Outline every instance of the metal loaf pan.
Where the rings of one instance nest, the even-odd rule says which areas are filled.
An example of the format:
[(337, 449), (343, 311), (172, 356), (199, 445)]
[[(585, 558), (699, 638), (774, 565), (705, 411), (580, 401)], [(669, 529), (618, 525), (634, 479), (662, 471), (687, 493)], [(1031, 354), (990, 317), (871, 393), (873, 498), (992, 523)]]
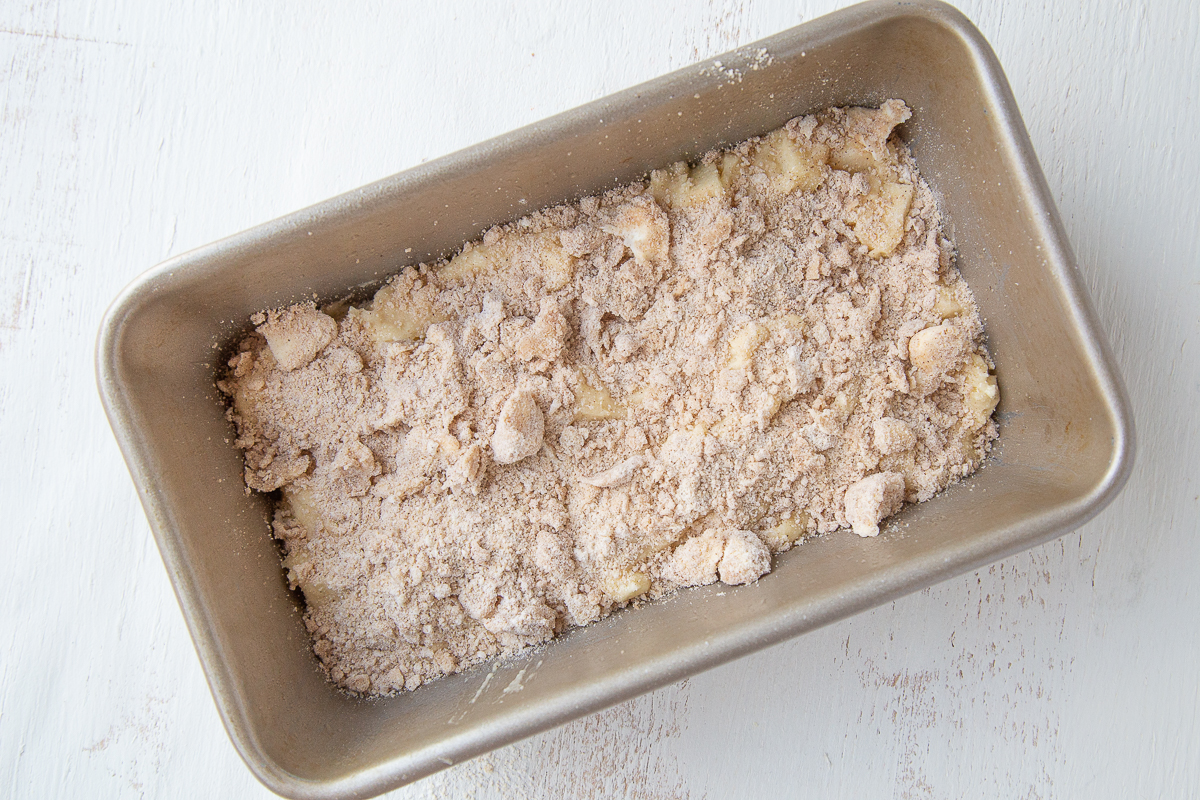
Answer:
[[(1100, 510), (1122, 486), (1133, 458), (1133, 430), (1127, 400), (1087, 299), (1068, 242), (1001, 68), (980, 33), (957, 11), (934, 2), (863, 4), (454, 154), (172, 259), (135, 280), (109, 309), (98, 340), (97, 367), (102, 399), (140, 495), (225, 725), (249, 767), (272, 790), (292, 797), (366, 797), (455, 763), (1024, 549), (1076, 527)], [(773, 129), (794, 116), (829, 106), (878, 103), (892, 96), (906, 100), (915, 114), (901, 131), (942, 204), (966, 276), (982, 310), (1001, 385), (1001, 445), (975, 478), (901, 514), (875, 541), (840, 532), (819, 538), (777, 558), (776, 569), (753, 586), (699, 588), (572, 632), (518, 659), (447, 678), (393, 698), (360, 701), (335, 690), (320, 673), (268, 529), (266, 500), (243, 492), (241, 460), (213, 384), (219, 362), (251, 313), (316, 294), (329, 300), (417, 261), (449, 253), (491, 224), (638, 178), (647, 170)]]

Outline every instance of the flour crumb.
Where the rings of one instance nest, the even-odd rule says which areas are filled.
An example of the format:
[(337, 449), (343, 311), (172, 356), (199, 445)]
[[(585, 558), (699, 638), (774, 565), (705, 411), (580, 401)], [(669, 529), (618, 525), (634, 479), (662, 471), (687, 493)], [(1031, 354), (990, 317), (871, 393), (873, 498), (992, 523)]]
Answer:
[(520, 390), (511, 395), (504, 403), (491, 439), (491, 445), (494, 459), (497, 464), (511, 464), (533, 455), (541, 448), (544, 429), (544, 417), (530, 391)]
[(844, 503), (846, 511), (846, 518), (855, 533), (864, 537), (872, 537), (878, 535), (880, 521), (896, 512), (903, 506), (905, 489), (903, 476), (893, 472), (884, 472), (871, 475), (853, 483), (846, 491)]

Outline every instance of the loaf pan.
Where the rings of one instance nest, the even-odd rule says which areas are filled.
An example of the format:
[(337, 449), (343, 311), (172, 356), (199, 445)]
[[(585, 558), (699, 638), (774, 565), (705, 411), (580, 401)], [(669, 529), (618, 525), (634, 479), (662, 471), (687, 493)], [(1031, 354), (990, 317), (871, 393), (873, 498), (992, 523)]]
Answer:
[[(141, 276), (118, 297), (105, 316), (96, 351), (100, 394), (145, 509), (224, 724), (250, 769), (274, 792), (295, 798), (366, 798), (487, 751), (1004, 557), (1066, 532), (1095, 515), (1122, 486), (1132, 461), (1133, 433), (1128, 403), (1084, 290), (1076, 263), (1003, 72), (982, 35), (957, 11), (935, 2), (870, 2), (835, 13), (759, 42), (434, 161), (169, 260)], [(831, 106), (875, 105), (889, 98), (903, 98), (914, 112), (901, 132), (942, 205), (962, 270), (978, 299), (1001, 388), (1000, 443), (980, 473), (923, 505), (908, 508), (871, 541), (841, 531), (814, 539), (777, 558), (774, 570), (752, 586), (695, 588), (637, 610), (625, 610), (519, 657), (442, 679), (394, 698), (355, 699), (327, 683), (312, 652), (296, 595), (289, 591), (268, 526), (268, 500), (244, 491), (241, 460), (213, 378), (253, 312), (306, 298), (333, 300), (352, 287), (370, 287), (403, 266), (449, 254), (493, 224), (639, 178), (649, 170), (772, 130), (792, 117)]]

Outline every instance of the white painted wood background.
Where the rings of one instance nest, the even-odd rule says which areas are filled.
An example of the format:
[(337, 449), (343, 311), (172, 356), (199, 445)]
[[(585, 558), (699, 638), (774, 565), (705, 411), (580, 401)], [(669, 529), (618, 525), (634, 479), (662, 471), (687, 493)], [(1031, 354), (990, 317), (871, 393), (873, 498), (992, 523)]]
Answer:
[[(265, 797), (220, 725), (152, 538), (97, 399), (91, 353), (103, 307), (138, 273), (165, 258), (431, 158), (792, 26), (846, 3), (837, 0), (546, 1), (540, 4), (381, 2), (222, 3), (209, 0), (0, 2), (0, 543), (0, 794), (22, 797)], [(962, 1), (961, 6), (990, 39), (1007, 71), (1132, 396), (1140, 436), (1138, 462), (1125, 493), (1095, 521), (1051, 544), (454, 768), (396, 792), (394, 798), (1057, 797), (1200, 797), (1200, 310), (1200, 9), (1189, 0)]]

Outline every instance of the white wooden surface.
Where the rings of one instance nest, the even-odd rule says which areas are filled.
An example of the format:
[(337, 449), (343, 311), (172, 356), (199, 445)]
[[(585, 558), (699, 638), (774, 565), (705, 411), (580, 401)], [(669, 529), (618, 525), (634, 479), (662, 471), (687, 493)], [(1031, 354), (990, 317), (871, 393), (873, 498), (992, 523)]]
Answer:
[[(151, 536), (95, 394), (91, 352), (102, 309), (138, 272), (176, 253), (542, 117), (781, 30), (844, 4), (839, 0), (713, 0), (499, 3), (254, 3), (244, 7), (207, 0), (0, 2), (0, 501), (0, 794), (23, 797), (264, 797), (220, 725)], [(1016, 2), (964, 0), (962, 7), (993, 43), (1010, 79), (1133, 397), (1140, 437), (1138, 464), (1124, 494), (1095, 521), (1051, 544), (452, 769), (394, 793), (396, 798), (700, 797), (1179, 797), (1200, 795), (1200, 358), (1200, 97), (1200, 10), (1190, 0), (1067, 0)]]

